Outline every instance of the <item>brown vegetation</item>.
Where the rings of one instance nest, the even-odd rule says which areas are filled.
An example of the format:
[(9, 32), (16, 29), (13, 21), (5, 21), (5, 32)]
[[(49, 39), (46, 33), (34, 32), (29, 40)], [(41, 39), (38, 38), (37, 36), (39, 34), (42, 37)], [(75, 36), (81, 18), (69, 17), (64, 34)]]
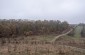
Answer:
[(83, 53), (79, 51), (78, 53), (74, 48), (73, 48), (62, 45), (57, 44), (53, 43), (50, 43), (46, 41), (41, 40), (37, 39), (40, 37), (36, 36), (32, 37), (31, 35), (31, 37), (29, 36), (24, 38), (22, 37), (23, 38), (19, 37), (14, 39), (13, 38), (9, 39), (5, 38), (6, 41), (10, 40), (9, 41), (11, 42), (7, 42), (3, 44), (5, 45), (0, 45), (0, 54), (3, 55), (81, 55), (79, 54), (84, 55), (85, 54), (83, 51)]
[[(75, 48), (75, 46), (84, 48), (85, 41), (84, 40), (80, 41), (82, 40), (78, 40), (78, 42), (72, 39), (64, 39), (64, 37), (60, 38), (57, 40), (55, 41), (57, 42), (50, 42), (52, 38), (54, 38), (54, 35), (58, 35), (66, 32), (70, 29), (72, 28), (66, 21), (62, 22), (58, 21), (60, 20), (55, 21), (51, 20), (47, 21), (48, 20), (40, 21), (41, 20), (36, 21), (20, 20), (15, 20), (11, 19), (13, 20), (0, 20), (0, 55), (85, 55), (85, 52), (80, 51), (82, 50), (78, 51), (77, 50), (77, 49), (70, 47), (69, 46), (74, 46)], [(48, 36), (43, 36), (45, 35), (50, 35)], [(66, 45), (70, 45), (68, 46), (64, 46)], [(49, 39), (50, 41), (48, 41)], [(79, 45), (80, 44), (82, 45)]]
[(39, 21), (41, 20), (35, 21), (21, 20), (17, 20), (11, 19), (13, 20), (9, 19), (11, 20), (0, 20), (0, 37), (8, 37), (6, 38), (14, 36), (12, 37), (15, 37), (21, 35), (29, 36), (30, 35), (36, 35), (49, 34), (54, 34), (52, 33), (58, 34), (66, 30), (67, 28), (67, 31), (70, 27), (69, 25), (66, 21), (62, 22), (58, 21), (60, 20), (55, 21), (51, 20), (47, 21), (49, 20)]
[(63, 45), (71, 46), (80, 48), (85, 49), (85, 38), (75, 39), (77, 38), (66, 37), (62, 37), (56, 41), (56, 44)]

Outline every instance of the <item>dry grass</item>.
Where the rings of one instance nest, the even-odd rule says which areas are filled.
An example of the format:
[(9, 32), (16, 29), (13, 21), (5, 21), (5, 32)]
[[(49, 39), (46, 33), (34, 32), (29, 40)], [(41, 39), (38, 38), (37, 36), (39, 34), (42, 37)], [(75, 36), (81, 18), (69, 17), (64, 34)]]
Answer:
[(15, 44), (17, 45), (9, 44), (11, 45), (1, 47), (0, 50), (1, 54), (5, 54), (8, 55), (6, 54), (10, 55), (14, 55), (12, 54), (16, 55), (14, 54), (19, 55), (23, 55), (27, 54), (32, 55), (54, 55), (59, 54), (60, 55), (60, 54), (62, 55), (67, 54), (65, 55), (76, 54), (74, 53), (78, 54), (82, 53), (80, 54), (85, 54), (85, 53), (77, 52), (72, 49), (72, 48), (64, 46), (56, 45), (46, 44), (42, 45), (38, 44), (40, 45), (36, 45), (22, 44)]
[[(46, 40), (47, 41), (40, 39), (39, 40), (39, 36), (28, 36), (30, 37), (26, 37), (22, 38), (24, 37), (14, 38), (15, 39), (11, 38), (9, 39), (5, 38), (5, 40), (4, 44), (0, 43), (1, 44), (0, 47), (0, 55), (85, 55), (85, 51), (84, 53), (80, 52), (77, 51), (70, 47), (68, 47), (64, 45), (57, 44), (53, 43), (50, 43), (50, 42)], [(41, 38), (43, 38), (42, 36)], [(58, 41), (60, 41), (59, 39)]]
[(66, 37), (61, 37), (60, 39), (56, 41), (56, 44), (63, 45), (71, 46), (81, 48), (85, 49), (85, 38), (81, 38), (77, 39), (73, 37), (65, 36)]

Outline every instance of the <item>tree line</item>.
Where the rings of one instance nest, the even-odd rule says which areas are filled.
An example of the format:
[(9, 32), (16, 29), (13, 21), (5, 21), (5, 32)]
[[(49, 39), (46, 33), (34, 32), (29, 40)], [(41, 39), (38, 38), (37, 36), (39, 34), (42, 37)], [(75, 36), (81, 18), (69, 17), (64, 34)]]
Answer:
[(67, 23), (69, 22), (64, 21), (62, 22), (58, 20), (57, 21), (51, 20), (47, 21), (49, 20), (40, 21), (42, 20), (33, 21), (35, 20), (25, 20), (17, 19), (19, 20), (11, 19), (7, 20), (5, 19), (1, 19), (0, 22), (0, 37), (15, 37), (19, 35), (36, 35), (49, 34), (53, 34), (53, 33), (57, 34), (61, 33), (61, 32), (66, 30), (70, 28), (69, 24)]
[(73, 30), (67, 35), (74, 37), (75, 33), (75, 29), (77, 26), (81, 26), (82, 27), (81, 34), (80, 32), (81, 37), (85, 37), (85, 24), (83, 23), (81, 23), (77, 25), (72, 25), (71, 27)]
[(85, 37), (85, 24), (80, 24), (84, 27), (83, 28), (81, 32), (81, 36), (84, 37)]

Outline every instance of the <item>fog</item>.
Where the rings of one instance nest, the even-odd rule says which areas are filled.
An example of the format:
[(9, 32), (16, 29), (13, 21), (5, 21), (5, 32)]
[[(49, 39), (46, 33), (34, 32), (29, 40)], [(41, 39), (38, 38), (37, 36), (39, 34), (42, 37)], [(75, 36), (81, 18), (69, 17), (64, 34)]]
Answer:
[(84, 16), (85, 12), (85, 0), (0, 0), (0, 19), (22, 19), (37, 20), (46, 20), (44, 19), (49, 20), (55, 20), (68, 21), (70, 23), (80, 23), (81, 21), (81, 23), (85, 21), (85, 14)]

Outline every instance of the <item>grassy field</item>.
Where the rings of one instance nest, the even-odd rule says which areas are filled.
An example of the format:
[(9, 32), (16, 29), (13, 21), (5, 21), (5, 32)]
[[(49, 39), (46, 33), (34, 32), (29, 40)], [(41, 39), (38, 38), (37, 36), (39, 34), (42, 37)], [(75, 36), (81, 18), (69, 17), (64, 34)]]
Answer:
[[(4, 41), (1, 37), (0, 42), (0, 55), (85, 55), (85, 52), (81, 52), (83, 51), (76, 48), (78, 48), (85, 49), (85, 38), (80, 38), (80, 32), (82, 28), (83, 27), (79, 27), (79, 25), (75, 30), (75, 37), (67, 36), (69, 35), (63, 36), (57, 40), (53, 43), (50, 43), (50, 41), (57, 35), (42, 35), (34, 36), (30, 36), (24, 37), (26, 36), (21, 36), (17, 38), (13, 38), (15, 39), (12, 38), (8, 38), (10, 39), (5, 38)], [(80, 39), (75, 39), (78, 38)]]
[(81, 36), (81, 31), (83, 27), (81, 26), (77, 26), (75, 29), (75, 33), (74, 37), (76, 38), (80, 38)]
[(46, 41), (50, 41), (56, 36), (58, 35), (55, 34), (53, 35), (41, 35), (37, 36), (38, 38), (38, 40)]
[(69, 36), (67, 35), (58, 39), (55, 43), (59, 45), (63, 45), (67, 46), (76, 47), (76, 50), (78, 48), (85, 49), (85, 38), (82, 38), (81, 35), (81, 31), (83, 27), (82, 26), (78, 26), (75, 28), (75, 32), (74, 36)]
[[(77, 51), (75, 51), (74, 49), (66, 46), (65, 46), (65, 43), (64, 44), (61, 44), (61, 43), (65, 42), (65, 39), (67, 40), (70, 41), (69, 37), (65, 37), (65, 39), (63, 38), (62, 39), (57, 41), (57, 43), (50, 43), (48, 41), (43, 41), (37, 38), (39, 38), (39, 36), (29, 36), (25, 38), (15, 38), (15, 39), (10, 39), (9, 42), (7, 42), (2, 45), (0, 45), (0, 55), (80, 55), (81, 54), (81, 55), (84, 55), (85, 53), (82, 53), (82, 52), (77, 52)], [(58, 41), (61, 41), (61, 43), (59, 42), (59, 44), (58, 44)], [(4, 40), (8, 41), (7, 39)], [(69, 43), (66, 41), (66, 43)], [(42, 37), (43, 38), (43, 37)], [(72, 39), (71, 39), (72, 40)], [(16, 40), (16, 41), (15, 40)], [(64, 41), (63, 40), (64, 40)], [(69, 45), (70, 45), (70, 44)]]
[(77, 39), (73, 37), (71, 37), (67, 35), (68, 36), (61, 37), (58, 41), (57, 39), (56, 44), (63, 45), (65, 45), (75, 47), (81, 48), (85, 49), (85, 38), (81, 38)]

